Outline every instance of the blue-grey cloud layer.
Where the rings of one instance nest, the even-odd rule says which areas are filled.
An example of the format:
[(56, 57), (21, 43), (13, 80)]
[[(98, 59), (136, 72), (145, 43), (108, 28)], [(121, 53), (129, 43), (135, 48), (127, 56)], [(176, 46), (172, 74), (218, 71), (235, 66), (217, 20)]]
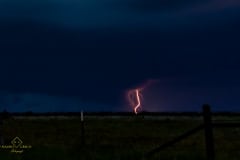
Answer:
[(0, 3), (0, 18), (6, 19), (10, 22), (15, 20), (19, 23), (24, 23), (24, 21), (31, 21), (34, 23), (70, 28), (81, 29), (112, 28), (157, 28), (165, 31), (170, 29), (173, 30), (180, 26), (189, 28), (193, 25), (204, 25), (216, 23), (219, 24), (223, 24), (222, 19), (218, 19), (218, 14), (228, 16), (223, 20), (225, 21), (234, 17), (231, 16), (235, 16), (235, 20), (239, 17), (239, 13), (232, 12), (232, 9), (239, 10), (240, 5), (237, 0), (233, 0), (229, 2), (213, 0), (209, 1), (200, 1), (196, 0), (192, 1), (188, 0), (180, 1), (175, 0), (171, 1), (165, 0), (138, 0), (123, 1), (115, 0), (107, 0), (99, 1), (93, 0), (83, 1), (85, 0), (77, 1), (72, 0), (68, 1), (65, 0), (57, 1), (52, 0), (48, 1), (45, 0), (41, 1), (31, 1), (1, 0)]
[(182, 10), (187, 8), (192, 7), (195, 5), (201, 4), (205, 4), (209, 2), (210, 1), (188, 0), (180, 0), (182, 1), (176, 0), (131, 0), (127, 1), (123, 1), (122, 5), (128, 6), (130, 10), (131, 9), (145, 12), (143, 11), (154, 12), (159, 11), (157, 12), (169, 11)]

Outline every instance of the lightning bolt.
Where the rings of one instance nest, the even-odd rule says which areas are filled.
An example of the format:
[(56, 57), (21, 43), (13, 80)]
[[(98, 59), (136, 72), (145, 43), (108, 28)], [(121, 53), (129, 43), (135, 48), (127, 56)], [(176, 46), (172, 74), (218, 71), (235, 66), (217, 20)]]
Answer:
[(139, 90), (137, 89), (134, 91), (136, 92), (137, 104), (134, 108), (135, 115), (136, 114), (138, 113), (137, 110), (141, 105), (140, 97), (139, 94)]
[(134, 113), (137, 114), (138, 114), (139, 108), (142, 107), (142, 102), (141, 102), (143, 98), (143, 96), (141, 92), (148, 86), (152, 84), (153, 83), (157, 82), (159, 80), (154, 80), (152, 79), (147, 81), (142, 85), (140, 86), (142, 87), (138, 87), (134, 89), (127, 90), (127, 99), (130, 104), (130, 106), (132, 106), (134, 110)]
[(142, 97), (141, 90), (143, 90), (139, 88), (137, 89), (133, 89), (128, 91), (128, 100), (130, 103), (130, 104), (134, 109), (134, 113), (137, 114), (138, 114), (138, 110), (141, 106), (141, 101)]

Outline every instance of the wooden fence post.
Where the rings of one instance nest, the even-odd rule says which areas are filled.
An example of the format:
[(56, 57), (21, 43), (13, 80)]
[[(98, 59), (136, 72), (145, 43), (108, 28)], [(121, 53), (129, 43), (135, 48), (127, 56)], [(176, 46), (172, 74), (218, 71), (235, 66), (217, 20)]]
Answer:
[(0, 145), (4, 145), (3, 132), (3, 120), (1, 114), (0, 116)]
[(84, 146), (85, 144), (85, 131), (83, 130), (85, 130), (84, 126), (84, 122), (83, 111), (81, 111), (81, 145)]
[(206, 105), (203, 105), (204, 126), (205, 132), (205, 136), (206, 152), (207, 160), (214, 160), (215, 158), (214, 144), (213, 131), (212, 118), (210, 106), (208, 104), (204, 104)]

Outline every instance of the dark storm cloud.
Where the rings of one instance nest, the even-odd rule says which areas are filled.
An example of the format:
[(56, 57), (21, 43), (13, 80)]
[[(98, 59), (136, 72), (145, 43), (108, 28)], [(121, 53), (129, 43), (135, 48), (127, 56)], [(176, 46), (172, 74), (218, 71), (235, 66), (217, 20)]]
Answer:
[[(174, 12), (173, 17), (159, 14), (154, 15), (150, 14), (144, 15), (134, 11), (116, 10), (100, 5), (92, 4), (88, 1), (84, 1), (84, 5), (76, 4), (81, 8), (74, 7), (67, 1), (59, 1), (60, 5), (51, 5), (56, 8), (51, 13), (36, 10), (33, 14), (25, 14), (32, 12), (32, 4), (19, 9), (19, 13), (14, 11), (9, 15), (5, 9), (1, 19), (0, 32), (0, 72), (1, 76), (0, 83), (0, 89), (17, 92), (28, 92), (70, 96), (79, 96), (84, 100), (98, 103), (111, 104), (121, 101), (119, 97), (126, 89), (134, 88), (142, 84), (148, 79), (161, 79), (167, 77), (172, 77), (176, 80), (171, 88), (177, 87), (183, 83), (177, 80), (185, 76), (193, 77), (200, 76), (192, 85), (211, 87), (215, 84), (226, 84), (234, 82), (234, 86), (238, 86), (239, 59), (239, 39), (240, 35), (239, 10), (229, 10), (222, 12), (215, 12), (216, 4), (205, 9), (200, 6), (201, 13), (186, 16)], [(161, 1), (165, 3), (155, 2), (156, 9), (174, 9), (176, 5), (183, 8), (193, 4), (192, 2), (186, 1), (180, 4), (174, 0), (174, 4)], [(206, 77), (215, 75), (226, 80), (219, 81), (213, 77), (209, 83)], [(150, 3), (140, 0), (141, 3), (146, 3), (146, 9), (152, 8)], [(185, 84), (186, 89), (190, 82)], [(229, 80), (234, 77), (235, 81)], [(81, 7), (86, 6), (85, 10)]]
[[(171, 76), (177, 77), (185, 75), (198, 75), (202, 73), (203, 77), (206, 73), (219, 72), (223, 69), (232, 71), (235, 67), (239, 68), (238, 61), (240, 57), (231, 52), (226, 54), (223, 49), (228, 52), (232, 45), (220, 46), (217, 50), (209, 48), (194, 48), (202, 46), (192, 42), (193, 48), (188, 48), (188, 45), (181, 44), (171, 48), (172, 44), (168, 47), (164, 48), (153, 45), (138, 47), (137, 43), (144, 43), (134, 40), (131, 44), (129, 39), (134, 39), (138, 37), (128, 35), (120, 44), (116, 42), (111, 42), (115, 47), (108, 47), (108, 41), (114, 40), (111, 38), (112, 33), (101, 38), (95, 35), (96, 45), (91, 46), (91, 41), (87, 42), (84, 37), (91, 36), (82, 34), (78, 39), (75, 34), (64, 39), (60, 39), (65, 35), (70, 35), (62, 31), (60, 32), (55, 32), (54, 36), (48, 33), (39, 35), (37, 39), (26, 40), (21, 42), (23, 46), (15, 47), (2, 48), (1, 52), (8, 56), (1, 55), (1, 89), (23, 92), (47, 93), (54, 95), (79, 96), (87, 101), (93, 101), (111, 104), (121, 101), (118, 96), (124, 91), (130, 88), (134, 88), (149, 78), (157, 78), (161, 79), (162, 77)], [(51, 47), (51, 42), (55, 42), (56, 46)], [(115, 33), (115, 38), (123, 36)], [(32, 33), (42, 33), (36, 30)], [(209, 56), (209, 50), (213, 51)]]
[[(238, 66), (238, 61), (239, 57), (236, 53), (240, 50), (237, 41), (239, 33), (238, 29), (239, 25), (235, 25), (235, 27), (225, 27), (218, 31), (212, 32), (211, 30), (192, 34), (179, 33), (173, 35), (166, 33), (145, 31), (136, 33), (136, 31), (104, 31), (92, 32), (72, 31), (61, 29), (55, 29), (42, 25), (30, 23), (26, 23), (23, 25), (15, 26), (14, 28), (4, 27), (1, 28), (1, 51), (2, 55), (14, 55), (6, 60), (2, 59), (2, 71), (9, 76), (16, 76), (11, 80), (27, 84), (32, 78), (39, 81), (39, 88), (42, 88), (41, 84), (49, 83), (53, 86), (60, 84), (70, 83), (70, 88), (74, 88), (74, 83), (76, 89), (85, 83), (92, 82), (90, 87), (102, 87), (98, 84), (107, 83), (111, 89), (119, 85), (128, 88), (136, 81), (141, 81), (150, 77), (154, 78), (166, 76), (189, 74), (195, 74), (219, 70), (222, 68), (231, 69)], [(4, 68), (8, 68), (8, 73)]]

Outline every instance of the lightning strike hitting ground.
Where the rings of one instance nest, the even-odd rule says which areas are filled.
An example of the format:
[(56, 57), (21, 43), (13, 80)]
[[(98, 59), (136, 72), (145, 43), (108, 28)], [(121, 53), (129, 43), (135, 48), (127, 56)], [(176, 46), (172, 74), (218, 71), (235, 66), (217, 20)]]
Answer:
[(155, 80), (151, 79), (152, 80), (148, 80), (144, 85), (141, 86), (143, 87), (134, 88), (136, 89), (131, 89), (127, 91), (127, 99), (130, 104), (131, 107), (133, 107), (135, 115), (136, 114), (138, 114), (139, 110), (142, 106), (142, 102), (143, 98), (142, 91), (148, 86), (153, 83), (158, 81), (159, 80)]
[(128, 99), (130, 103), (130, 104), (134, 109), (134, 113), (136, 114), (138, 113), (138, 109), (141, 107), (141, 103), (142, 95), (140, 92), (141, 92), (141, 89), (135, 89), (133, 90), (129, 90), (128, 93)]

